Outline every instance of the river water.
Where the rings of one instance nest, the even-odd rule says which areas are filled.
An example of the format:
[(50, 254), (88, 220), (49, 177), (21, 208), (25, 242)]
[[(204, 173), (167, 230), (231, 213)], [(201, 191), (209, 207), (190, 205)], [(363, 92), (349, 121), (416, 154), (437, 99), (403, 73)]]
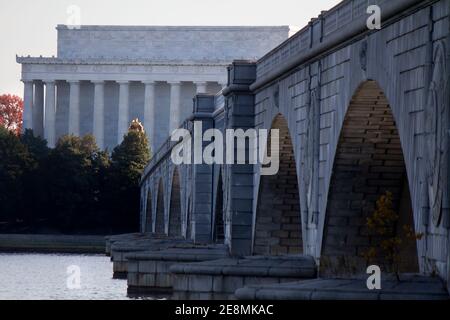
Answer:
[(112, 264), (109, 258), (103, 255), (55, 254), (20, 254), (0, 253), (0, 300), (20, 299), (21, 300), (75, 299), (89, 300), (94, 299), (127, 299), (127, 281), (112, 279)]

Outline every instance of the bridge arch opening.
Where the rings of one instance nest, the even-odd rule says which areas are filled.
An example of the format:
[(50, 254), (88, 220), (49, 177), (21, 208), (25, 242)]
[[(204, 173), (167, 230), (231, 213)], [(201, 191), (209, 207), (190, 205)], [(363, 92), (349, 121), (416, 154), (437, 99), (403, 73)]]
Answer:
[(159, 183), (158, 189), (157, 202), (156, 216), (155, 223), (155, 233), (160, 235), (165, 234), (165, 219), (164, 214), (165, 216), (164, 199), (164, 190), (162, 180)]
[(151, 193), (150, 189), (147, 193), (146, 210), (145, 220), (144, 231), (145, 232), (149, 233), (152, 232), (153, 225), (152, 212), (152, 204)]
[(181, 201), (180, 182), (180, 178), (179, 173), (177, 168), (175, 168), (172, 181), (172, 186), (170, 206), (169, 217), (169, 237), (177, 237), (181, 236)]
[[(276, 175), (266, 176), (261, 176), (254, 231), (253, 250), (253, 255), (272, 255), (297, 254), (303, 252), (300, 209), (299, 193), (295, 159), (292, 141), (286, 119), (280, 114), (275, 117), (271, 129), (279, 129), (279, 151), (280, 159), (279, 170)], [(270, 135), (267, 144), (267, 150), (270, 150)]]
[[(352, 99), (345, 117), (336, 152), (329, 189), (324, 229), (320, 267), (322, 276), (351, 275), (365, 273), (368, 264), (378, 264), (383, 270), (392, 269), (392, 261), (385, 246), (391, 239), (400, 238), (403, 244), (397, 253), (398, 272), (418, 272), (418, 260), (415, 240), (404, 239), (404, 226), (414, 227), (412, 207), (405, 163), (398, 130), (388, 101), (382, 90), (375, 81), (366, 81), (358, 89)], [(392, 196), (392, 209), (397, 217), (394, 222), (384, 218), (383, 224), (390, 226), (383, 235), (369, 222), (368, 218), (373, 218), (375, 210), (381, 207), (376, 203), (388, 191)]]
[(223, 209), (223, 187), (222, 174), (220, 171), (218, 181), (216, 197), (215, 204), (214, 225), (213, 232), (214, 242), (219, 243), (224, 243), (225, 239), (225, 231)]

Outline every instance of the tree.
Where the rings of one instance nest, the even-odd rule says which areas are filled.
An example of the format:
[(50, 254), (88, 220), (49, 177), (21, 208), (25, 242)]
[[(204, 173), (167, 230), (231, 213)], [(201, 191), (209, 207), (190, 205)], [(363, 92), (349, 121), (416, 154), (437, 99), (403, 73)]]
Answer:
[(386, 193), (380, 196), (376, 203), (376, 209), (371, 216), (367, 217), (366, 225), (373, 235), (382, 239), (378, 246), (374, 245), (370, 246), (367, 251), (362, 254), (368, 264), (374, 262), (381, 257), (381, 260), (388, 271), (393, 273), (398, 281), (400, 281), (400, 268), (402, 263), (401, 248), (409, 242), (419, 240), (423, 237), (423, 233), (415, 233), (413, 227), (409, 225), (403, 225), (401, 233), (397, 231), (397, 224), (399, 219), (399, 215), (393, 208), (393, 196), (392, 192), (386, 191)]
[(36, 168), (37, 164), (28, 151), (27, 147), (22, 144), (18, 136), (5, 128), (0, 126), (0, 221), (7, 222), (14, 222), (23, 219), (24, 193), (24, 177), (27, 173)]
[(108, 163), (107, 155), (99, 150), (92, 135), (87, 135), (81, 138), (71, 135), (60, 137), (55, 148), (51, 150), (43, 165), (43, 179), (46, 183), (45, 190), (45, 195), (43, 207), (52, 208), (47, 211), (51, 215), (46, 217), (51, 220), (54, 226), (65, 232), (71, 232), (77, 230), (95, 229), (95, 227), (102, 227), (102, 223), (96, 224), (92, 220), (99, 220), (97, 216), (96, 207), (98, 210), (99, 195), (100, 191), (99, 186), (99, 174)]
[(115, 170), (125, 175), (130, 179), (126, 180), (132, 185), (136, 186), (139, 182), (143, 170), (147, 164), (150, 158), (150, 152), (147, 138), (143, 128), (138, 126), (142, 126), (134, 120), (123, 140), (121, 144), (114, 149), (112, 155), (112, 165)]
[(26, 146), (31, 155), (36, 161), (40, 161), (48, 156), (50, 150), (47, 145), (47, 141), (40, 137), (35, 136), (32, 129), (26, 129), (24, 133), (19, 136), (20, 141)]
[(142, 172), (150, 158), (148, 142), (142, 126), (136, 119), (132, 124), (122, 143), (114, 149), (111, 159), (108, 152), (99, 150), (93, 135), (87, 135), (81, 138), (71, 135), (64, 136), (59, 139), (54, 149), (48, 149), (46, 140), (34, 136), (32, 130), (27, 129), (24, 133), (19, 135), (0, 126), (0, 226), (5, 225), (4, 231), (10, 232), (81, 233), (107, 233), (138, 230), (139, 221), (139, 183)]
[(121, 144), (113, 150), (111, 158), (111, 168), (110, 168), (108, 197), (112, 212), (114, 212), (113, 223), (116, 228), (124, 228), (119, 231), (130, 231), (137, 230), (139, 225), (139, 211), (140, 197), (139, 182), (143, 171), (150, 159), (150, 151), (148, 141), (142, 125), (136, 118), (132, 123)]
[(26, 173), (23, 178), (24, 187), (23, 204), (23, 213), (24, 223), (28, 228), (32, 228), (38, 227), (40, 212), (45, 212), (47, 208), (43, 206), (41, 199), (44, 198), (44, 193), (47, 191), (42, 188), (42, 182), (45, 178), (42, 173), (42, 165), (46, 158), (48, 157), (50, 150), (47, 146), (47, 140), (34, 136), (32, 129), (26, 129), (24, 133), (19, 136), (20, 141), (27, 149), (30, 156), (37, 165)]
[(0, 95), (0, 125), (6, 128), (7, 130), (12, 131), (18, 134), (21, 132), (22, 126), (23, 120), (22, 122), (23, 112), (23, 100), (19, 97), (15, 95), (6, 94), (4, 95)]

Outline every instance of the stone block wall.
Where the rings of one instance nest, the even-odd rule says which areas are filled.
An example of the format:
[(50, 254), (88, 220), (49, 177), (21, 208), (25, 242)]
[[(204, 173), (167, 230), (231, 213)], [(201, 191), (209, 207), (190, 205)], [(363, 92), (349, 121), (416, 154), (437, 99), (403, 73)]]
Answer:
[(223, 186), (223, 182), (221, 168), (219, 168), (216, 191), (215, 193), (214, 212), (214, 223), (213, 238), (215, 242), (220, 243), (224, 243), (225, 237), (225, 224), (224, 207)]
[[(201, 165), (182, 164), (177, 166), (172, 162), (171, 155), (172, 148), (178, 143), (171, 142), (169, 138), (155, 154), (145, 171), (141, 186), (142, 205), (141, 210), (141, 221), (142, 225), (151, 216), (158, 230), (172, 237), (181, 236), (199, 243), (208, 243), (214, 241), (213, 232), (213, 209), (219, 197), (218, 193), (223, 196), (223, 192), (213, 187), (213, 183), (217, 184), (221, 169), (220, 165), (209, 166), (205, 164)], [(195, 100), (193, 118), (183, 124), (182, 128), (188, 130), (193, 136), (194, 121), (202, 121), (203, 131), (213, 127), (223, 131), (224, 119), (223, 98), (209, 94), (198, 94)], [(219, 204), (218, 212), (222, 213), (223, 206)], [(151, 196), (151, 203), (146, 203)], [(204, 142), (205, 146), (210, 143)]]
[(157, 234), (164, 234), (165, 232), (165, 199), (164, 190), (162, 182), (159, 183), (159, 184), (157, 196), (156, 217), (155, 222), (155, 227), (154, 232)]
[[(225, 190), (226, 204), (225, 208), (226, 222), (226, 242), (229, 246), (232, 254), (238, 256), (250, 255), (252, 250), (253, 208), (253, 193), (254, 183), (253, 179), (254, 169), (254, 164), (249, 164), (248, 159), (245, 164), (227, 164), (224, 166), (227, 181), (225, 185)], [(249, 85), (255, 80), (256, 74), (256, 65), (248, 61), (235, 61), (229, 68), (229, 87), (224, 91), (226, 116), (225, 125), (226, 129), (241, 129), (245, 131), (255, 127), (255, 122), (254, 95), (249, 89)], [(235, 143), (234, 148), (234, 163), (236, 163), (237, 155), (237, 146)]]
[(170, 196), (170, 203), (169, 220), (168, 233), (169, 237), (180, 237), (182, 234), (181, 208), (180, 178), (179, 173), (177, 169), (175, 169), (174, 172), (172, 184), (172, 188)]
[[(348, 12), (355, 1), (347, 0), (337, 8), (312, 21), (311, 30), (304, 32), (256, 63), (260, 76), (256, 75), (254, 62), (236, 61), (229, 69), (229, 85), (225, 92), (225, 127), (230, 129), (271, 128), (273, 119), (280, 113), (285, 117), (290, 130), (300, 199), (297, 218), (302, 220), (302, 238), (305, 254), (313, 256), (319, 264), (326, 267), (326, 256), (339, 257), (350, 255), (355, 259), (369, 244), (378, 244), (380, 239), (368, 238), (365, 222), (367, 215), (373, 212), (376, 199), (387, 189), (394, 193), (396, 207), (399, 212), (410, 212), (401, 217), (401, 223), (413, 224), (416, 232), (424, 232), (424, 237), (413, 246), (417, 253), (420, 271), (429, 274), (436, 273), (446, 280), (450, 275), (448, 178), (441, 183), (441, 190), (447, 200), (442, 202), (442, 218), (436, 222), (430, 207), (430, 173), (441, 172), (445, 175), (448, 157), (439, 164), (430, 157), (438, 152), (434, 143), (439, 136), (443, 150), (448, 150), (448, 121), (442, 121), (444, 127), (440, 129), (429, 119), (435, 119), (437, 109), (443, 117), (447, 115), (448, 88), (447, 73), (449, 62), (449, 2), (444, 0), (432, 2), (409, 0), (400, 2), (386, 1), (382, 2), (382, 11), (388, 13), (381, 30), (366, 30), (364, 11), (358, 10), (355, 20), (345, 16), (345, 25), (353, 25), (347, 39), (338, 38), (350, 30), (339, 29), (323, 34), (327, 29), (342, 22), (336, 12), (343, 8)], [(253, 237), (258, 220), (256, 200), (266, 177), (261, 178), (257, 167), (249, 165), (225, 165), (223, 169), (225, 221), (225, 241), (234, 255), (251, 255)], [(267, 211), (266, 226), (275, 227), (272, 218)], [(416, 8), (405, 6), (398, 12), (400, 4), (412, 3)], [(367, 93), (362, 96), (354, 95), (361, 89)], [(321, 25), (333, 18), (335, 23)], [(415, 254), (409, 251), (408, 255), (415, 258)], [(289, 225), (298, 222), (290, 219)]]
[[(344, 1), (341, 5), (323, 14), (306, 29), (257, 62), (258, 75), (251, 88), (255, 94), (255, 126), (268, 129), (273, 118), (279, 112), (286, 117), (292, 133), (299, 180), (300, 201), (306, 253), (315, 256), (319, 263), (326, 247), (322, 242), (326, 242), (327, 224), (336, 228), (335, 241), (347, 241), (352, 231), (353, 242), (363, 239), (357, 238), (364, 216), (351, 222), (348, 217), (333, 216), (329, 194), (339, 189), (351, 188), (356, 192), (344, 194), (346, 209), (350, 201), (358, 212), (370, 212), (378, 192), (388, 187), (396, 192), (397, 199), (411, 197), (412, 222), (416, 232), (425, 234), (424, 238), (416, 243), (421, 271), (440, 274), (445, 279), (450, 274), (449, 245), (448, 202), (443, 201), (441, 211), (443, 220), (439, 223), (434, 222), (429, 207), (430, 173), (445, 172), (446, 165), (435, 165), (429, 156), (435, 154), (434, 141), (446, 134), (429, 121), (441, 105), (441, 119), (448, 119), (443, 101), (448, 101), (449, 91), (442, 73), (449, 64), (449, 1), (427, 2), (423, 1), (385, 2), (381, 4), (384, 20), (381, 30), (369, 31), (366, 27), (366, 18), (361, 10), (351, 20), (338, 15), (351, 7), (356, 1)], [(347, 112), (356, 91), (365, 81), (375, 81), (384, 93), (392, 112), (398, 137), (389, 139), (391, 145), (380, 142), (372, 151), (376, 159), (370, 158), (374, 165), (367, 173), (374, 175), (359, 182), (356, 176), (354, 184), (332, 181), (335, 165), (342, 166), (356, 159), (365, 162), (363, 155), (352, 154), (352, 148), (358, 148), (361, 118), (351, 124), (352, 130), (348, 131), (346, 153), (341, 153), (340, 138)], [(346, 39), (340, 37), (350, 30), (326, 31), (331, 27), (347, 23), (354, 26)], [(348, 182), (353, 172), (341, 172), (341, 181)], [(441, 192), (448, 198), (448, 178)], [(351, 250), (356, 258), (358, 249), (354, 246)], [(335, 244), (336, 250), (349, 249)], [(441, 147), (449, 149), (444, 138)], [(405, 172), (409, 180), (399, 178)], [(403, 153), (404, 167), (399, 163)], [(382, 171), (377, 171), (376, 166), (383, 166)], [(401, 201), (406, 208), (408, 201)], [(254, 181), (259, 179), (257, 172)]]
[(286, 120), (280, 115), (275, 119), (272, 129), (278, 129), (280, 137), (279, 144), (280, 156), (279, 172), (275, 175), (261, 177), (260, 185), (258, 206), (256, 210), (256, 222), (254, 240), (253, 254), (258, 255), (266, 255), (297, 254), (302, 252), (302, 244), (299, 196), (296, 167), (292, 143), (289, 132)]
[(162, 60), (181, 61), (203, 60), (208, 61), (230, 61), (234, 59), (250, 59), (248, 52), (252, 53), (256, 58), (261, 56), (288, 38), (290, 30), (288, 26), (260, 26), (251, 27), (229, 26), (219, 27), (197, 26), (82, 26), (78, 29), (71, 29), (64, 25), (59, 25), (57, 29), (58, 33), (58, 57), (66, 59), (101, 58), (121, 58), (162, 61)]
[[(194, 223), (195, 241), (206, 243), (213, 241), (212, 233), (213, 211), (213, 172), (214, 166), (203, 163), (191, 166), (193, 178), (192, 192), (193, 194), (192, 215), (192, 223)], [(193, 122), (201, 123), (202, 127), (202, 136), (205, 131), (214, 127), (214, 121), (212, 114), (214, 111), (214, 96), (210, 95), (197, 95), (194, 101)], [(210, 143), (202, 141), (203, 148)]]
[[(153, 231), (153, 226), (152, 207), (153, 209), (151, 191), (147, 191), (147, 195), (146, 193), (147, 198), (146, 202), (144, 219), (142, 219), (142, 220), (144, 224), (141, 229), (145, 232), (149, 233)], [(141, 208), (142, 211), (145, 208)], [(145, 197), (143, 200), (145, 201)], [(144, 192), (146, 191), (145, 189)]]
[[(321, 262), (322, 269), (333, 268), (333, 273), (344, 272), (363, 272), (365, 264), (363, 256), (371, 247), (380, 249), (382, 240), (395, 235), (399, 236), (406, 242), (400, 223), (414, 227), (413, 214), (411, 208), (409, 194), (404, 194), (404, 187), (408, 188), (406, 172), (400, 140), (393, 115), (387, 100), (379, 86), (374, 81), (368, 81), (359, 88), (351, 102), (344, 121), (334, 161), (333, 173), (328, 194), (328, 199)], [(393, 208), (400, 217), (396, 228), (384, 237), (373, 233), (367, 226), (367, 218), (372, 215), (376, 208), (376, 200), (388, 191), (393, 195)], [(407, 256), (406, 262), (412, 261), (406, 271), (412, 272), (417, 271), (417, 250), (409, 250), (403, 253)], [(384, 261), (383, 257), (378, 257), (380, 264)], [(408, 199), (402, 199), (402, 195), (406, 195)], [(406, 204), (401, 208), (400, 203)]]

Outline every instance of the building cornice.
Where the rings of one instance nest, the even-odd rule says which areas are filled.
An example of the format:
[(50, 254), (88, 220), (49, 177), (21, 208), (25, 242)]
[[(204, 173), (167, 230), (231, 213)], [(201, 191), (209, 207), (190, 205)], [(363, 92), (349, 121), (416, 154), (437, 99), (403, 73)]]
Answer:
[(107, 58), (97, 59), (93, 58), (81, 59), (63, 59), (55, 57), (42, 57), (20, 56), (16, 56), (16, 62), (20, 64), (33, 64), (56, 65), (125, 65), (148, 66), (223, 66), (225, 67), (229, 65), (229, 61), (190, 61), (168, 60), (143, 60), (133, 59)]
[(17, 62), (22, 64), (22, 79), (26, 80), (43, 80), (82, 81), (86, 80), (91, 81), (111, 81), (170, 82), (212, 82), (225, 83), (227, 63), (218, 63), (214, 64), (189, 62), (171, 62), (157, 63), (153, 61), (146, 63), (133, 63), (129, 61), (121, 61), (121, 63), (110, 61), (98, 61), (95, 63), (92, 61), (87, 61), (63, 60), (55, 58), (21, 58), (17, 57)]
[(268, 31), (276, 31), (285, 30), (289, 32), (290, 26), (286, 25), (272, 26), (136, 26), (114, 25), (82, 25), (76, 28), (66, 25), (57, 25), (56, 29), (59, 30), (84, 31), (218, 31), (222, 32), (223, 31), (249, 31), (249, 32), (253, 31), (257, 32)]

